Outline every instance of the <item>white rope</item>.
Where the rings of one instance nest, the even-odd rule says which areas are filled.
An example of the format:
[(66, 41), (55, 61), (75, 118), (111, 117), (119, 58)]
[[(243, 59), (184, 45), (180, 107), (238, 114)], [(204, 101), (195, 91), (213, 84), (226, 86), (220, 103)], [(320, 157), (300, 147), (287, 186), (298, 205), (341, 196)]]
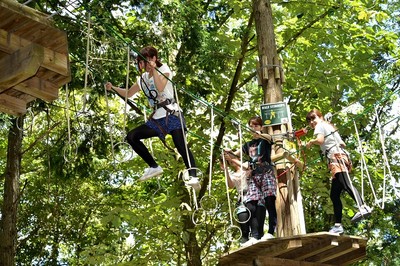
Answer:
[[(128, 45), (127, 47), (127, 69), (125, 89), (124, 102), (125, 100), (124, 107), (123, 124), (123, 130), (125, 130), (127, 117), (127, 102), (128, 98), (129, 82), (130, 63), (130, 49)], [(123, 137), (122, 142), (124, 142), (124, 135)]]
[(68, 143), (70, 146), (71, 142), (71, 133), (70, 124), (70, 120), (69, 107), (70, 109), (69, 100), (69, 93), (68, 84), (66, 84), (66, 112), (67, 122), (68, 138)]
[[(358, 144), (360, 150), (361, 158), (362, 165), (361, 163), (362, 169), (362, 181), (361, 179), (362, 188), (363, 190), (363, 169), (365, 169), (369, 184), (373, 193), (374, 199), (377, 204), (377, 198), (376, 193), (374, 187), (372, 183), (372, 179), (371, 179), (365, 159), (364, 150), (360, 139), (358, 130), (356, 124), (355, 120), (353, 120), (354, 125), (358, 143)], [(364, 200), (364, 190), (362, 193), (362, 197)]]
[[(152, 138), (148, 138), (148, 141), (150, 148), (151, 153), (154, 158), (154, 156), (153, 146), (152, 143), (153, 143)], [(145, 123), (147, 120), (147, 116), (146, 109), (145, 106), (143, 109), (144, 119)]]
[(87, 25), (88, 23), (87, 34), (86, 53), (85, 71), (84, 86), (83, 105), (82, 110), (85, 111), (86, 105), (87, 87), (88, 80), (89, 64), (89, 60), (90, 42), (90, 37), (91, 23), (90, 12), (88, 12), (88, 20)]
[(104, 83), (105, 99), (106, 103), (106, 107), (108, 118), (109, 125), (110, 129), (110, 138), (112, 150), (112, 155), (113, 161), (115, 158), (114, 149), (113, 132), (113, 126), (112, 124), (110, 112), (108, 100), (107, 91), (106, 85)]
[(238, 218), (237, 221), (239, 223), (247, 223), (251, 218), (251, 213), (249, 209), (245, 206), (244, 201), (244, 184), (246, 181), (246, 187), (248, 186), (247, 182), (246, 175), (243, 170), (243, 150), (242, 145), (243, 147), (242, 138), (243, 138), (242, 133), (241, 124), (239, 123), (238, 127), (239, 135), (240, 155), (240, 173), (239, 178), (240, 181), (239, 190), (238, 192), (240, 196), (240, 205), (243, 205), (238, 207), (234, 210), (244, 207), (249, 216), (248, 217), (245, 221), (240, 221)]
[(244, 181), (243, 178), (244, 177), (243, 170), (243, 158), (242, 137), (242, 133), (241, 124), (239, 123), (238, 127), (239, 135), (239, 139), (240, 157), (240, 191), (241, 203), (243, 204), (244, 199), (243, 182)]
[(71, 129), (70, 112), (69, 95), (69, 91), (68, 84), (66, 84), (66, 107), (65, 109), (67, 121), (67, 129), (68, 141), (68, 145), (65, 146), (63, 152), (64, 160), (67, 162), (69, 162), (73, 160), (72, 156), (73, 157), (76, 156), (77, 152), (77, 144), (73, 144), (71, 141)]
[(380, 208), (384, 209), (385, 200), (386, 196), (386, 171), (385, 173), (386, 168), (387, 168), (390, 178), (393, 179), (392, 173), (390, 167), (387, 157), (385, 146), (384, 134), (383, 136), (380, 120), (377, 112), (377, 108), (375, 108), (375, 115), (377, 120), (378, 130), (380, 138), (379, 138), (381, 143), (382, 149), (382, 155), (384, 162), (384, 173), (383, 190), (382, 203), (382, 207)]
[(211, 195), (212, 174), (213, 166), (213, 139), (214, 121), (214, 110), (212, 105), (211, 108), (211, 120), (210, 137), (210, 148), (209, 173), (209, 182), (208, 187), (209, 195)]
[[(187, 138), (185, 133), (185, 129), (183, 121), (183, 114), (182, 116), (183, 111), (180, 107), (178, 93), (175, 85), (173, 85), (176, 102), (178, 107), (178, 111), (179, 117), (178, 115), (181, 124), (181, 128), (184, 141), (185, 146), (185, 150), (188, 162), (189, 167), (188, 167), (189, 169), (192, 168), (191, 161), (189, 156), (189, 152), (187, 142)], [(172, 81), (170, 82), (173, 84)]]
[(230, 224), (233, 225), (232, 211), (230, 202), (229, 189), (228, 180), (228, 176), (226, 162), (224, 154), (224, 150), (222, 151), (223, 167), (224, 171), (225, 181), (227, 196), (228, 205), (230, 220)]

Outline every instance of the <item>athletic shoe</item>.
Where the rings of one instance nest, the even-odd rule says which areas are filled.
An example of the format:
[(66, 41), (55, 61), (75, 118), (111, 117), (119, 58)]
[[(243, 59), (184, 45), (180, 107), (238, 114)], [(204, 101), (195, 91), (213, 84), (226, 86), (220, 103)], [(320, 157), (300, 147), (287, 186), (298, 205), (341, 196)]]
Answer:
[(329, 233), (343, 234), (344, 233), (344, 229), (343, 229), (342, 225), (334, 225), (329, 231)]
[(371, 214), (373, 209), (366, 205), (364, 205), (360, 207), (360, 211), (355, 214), (351, 220), (351, 222), (355, 223), (361, 221), (363, 219), (368, 218)]
[(266, 240), (270, 239), (275, 238), (272, 234), (268, 233), (267, 234), (263, 234), (265, 235), (260, 239), (262, 240)]
[(245, 237), (242, 236), (239, 242), (240, 247), (241, 246), (249, 240), (249, 238)]
[(241, 243), (241, 247), (247, 247), (257, 243), (259, 240), (256, 239), (252, 237), (250, 237), (250, 239), (246, 242), (242, 244)]
[(163, 169), (159, 166), (152, 168), (154, 167), (146, 168), (143, 175), (139, 180), (140, 181), (145, 181), (151, 178), (162, 174), (163, 173)]
[(189, 186), (190, 186), (196, 190), (194, 191), (199, 191), (201, 188), (201, 186), (198, 178), (196, 177), (192, 177), (187, 181), (184, 183)]

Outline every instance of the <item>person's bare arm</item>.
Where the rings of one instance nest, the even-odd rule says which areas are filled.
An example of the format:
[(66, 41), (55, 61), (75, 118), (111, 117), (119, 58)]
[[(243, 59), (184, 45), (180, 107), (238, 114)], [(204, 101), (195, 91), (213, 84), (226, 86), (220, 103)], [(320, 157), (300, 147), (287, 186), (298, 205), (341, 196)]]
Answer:
[(138, 84), (136, 83), (131, 86), (128, 90), (114, 86), (111, 82), (107, 82), (106, 85), (106, 89), (109, 90), (113, 90), (117, 92), (117, 93), (123, 97), (127, 96), (125, 97), (129, 98), (133, 96), (133, 95), (140, 91), (140, 88)]

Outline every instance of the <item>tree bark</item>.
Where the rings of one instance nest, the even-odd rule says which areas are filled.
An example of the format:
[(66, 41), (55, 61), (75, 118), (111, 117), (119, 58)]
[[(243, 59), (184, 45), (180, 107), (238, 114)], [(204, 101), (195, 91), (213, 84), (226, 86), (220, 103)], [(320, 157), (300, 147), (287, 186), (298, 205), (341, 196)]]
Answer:
[[(271, 4), (269, 0), (253, 0), (253, 9), (255, 20), (260, 69), (258, 69), (259, 75), (259, 85), (262, 86), (264, 94), (264, 103), (274, 103), (283, 101), (282, 88), (282, 82), (283, 70), (280, 66), (275, 37)], [(282, 237), (294, 235), (306, 232), (302, 232), (304, 222), (299, 220), (304, 216), (299, 214), (299, 205), (302, 208), (300, 192), (299, 188), (293, 189), (293, 179), (298, 177), (290, 171), (285, 175), (287, 169), (286, 162), (277, 164), (277, 175), (278, 179), (277, 196), (276, 204), (278, 220), (277, 227), (277, 236)], [(267, 128), (268, 133), (272, 135), (286, 132), (288, 127), (292, 125), (286, 124)], [(283, 152), (283, 139), (278, 140), (274, 138), (274, 144), (273, 153), (278, 154)]]
[(9, 130), (8, 141), (7, 160), (5, 172), (4, 195), (0, 225), (0, 266), (8, 266), (15, 265), (15, 258), (17, 235), (17, 213), (19, 194), (19, 182), (21, 158), (21, 154), (23, 134), (21, 129), (23, 126), (23, 120), (21, 116), (19, 119), (16, 118), (12, 120), (12, 125)]

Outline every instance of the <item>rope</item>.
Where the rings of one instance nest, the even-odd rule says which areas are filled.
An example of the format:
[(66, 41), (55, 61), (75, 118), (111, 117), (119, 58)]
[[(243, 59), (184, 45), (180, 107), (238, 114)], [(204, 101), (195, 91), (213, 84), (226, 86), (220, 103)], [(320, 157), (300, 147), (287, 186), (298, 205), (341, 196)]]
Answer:
[[(154, 156), (153, 146), (152, 143), (153, 143), (152, 138), (149, 138), (148, 141), (150, 148), (151, 153), (154, 158)], [(144, 122), (148, 121), (147, 120), (146, 110), (144, 108), (144, 113), (143, 111), (144, 117)]]
[(228, 175), (227, 171), (228, 171), (226, 166), (226, 162), (224, 154), (222, 153), (223, 166), (224, 170), (225, 180), (226, 189), (228, 205), (230, 221), (230, 224), (233, 225), (232, 211), (231, 206), (229, 193), (228, 178), (227, 174)]
[[(374, 187), (372, 183), (372, 180), (369, 173), (367, 165), (365, 159), (364, 152), (361, 141), (359, 135), (355, 120), (353, 120), (356, 134), (360, 151), (362, 164), (362, 168), (365, 168), (369, 183), (376, 203), (377, 203), (377, 198)], [(361, 181), (362, 187), (362, 198), (364, 199), (363, 180), (363, 175), (362, 176), (362, 183)], [(363, 174), (363, 170), (362, 173)]]
[[(130, 62), (130, 50), (128, 45), (127, 50), (127, 72), (126, 76), (125, 93), (124, 97), (125, 103), (124, 107), (123, 124), (123, 128), (125, 131), (126, 126), (127, 110), (128, 94), (129, 86), (129, 80)], [(123, 139), (122, 141), (124, 141)]]
[(214, 122), (214, 114), (212, 106), (211, 109), (211, 119), (210, 136), (210, 149), (209, 166), (209, 179), (208, 190), (210, 196), (211, 194), (212, 176), (213, 164), (213, 140)]
[[(173, 86), (174, 92), (178, 109), (178, 116), (181, 124), (181, 128), (185, 146), (185, 150), (188, 162), (189, 167), (188, 167), (189, 169), (192, 168), (191, 162), (190, 160), (188, 147), (187, 143), (187, 139), (185, 131), (185, 129), (183, 121), (183, 117), (180, 106), (179, 99), (176, 88), (176, 86), (172, 82)], [(164, 77), (168, 78), (162, 72), (161, 74), (165, 76)], [(160, 73), (158, 69), (156, 70)], [(167, 80), (171, 81), (170, 79)]]
[(68, 138), (68, 143), (70, 146), (71, 142), (71, 135), (70, 122), (69, 107), (70, 109), (69, 102), (69, 95), (68, 84), (66, 84), (66, 110), (67, 122)]
[(104, 84), (105, 99), (106, 103), (106, 107), (108, 119), (108, 121), (110, 128), (110, 138), (112, 150), (112, 155), (113, 161), (115, 157), (114, 150), (113, 132), (113, 126), (112, 124), (110, 112), (108, 100), (107, 91), (106, 85)]
[[(178, 89), (191, 97), (195, 100), (203, 104), (208, 107), (213, 108), (214, 111), (221, 116), (225, 118), (229, 118), (230, 120), (235, 122), (239, 124), (241, 124), (241, 122), (239, 121), (234, 117), (217, 108), (205, 100), (198, 97), (192, 93), (185, 90), (185, 89), (180, 88)], [(120, 33), (116, 32), (116, 30), (115, 29), (111, 27), (106, 23), (104, 26), (108, 29), (115, 34), (112, 36), (116, 37), (115, 36), (129, 46), (132, 50), (134, 52), (146, 62), (148, 63), (148, 62), (147, 58), (142, 55), (138, 50), (133, 47), (131, 47), (131, 44), (126, 41)], [(166, 76), (162, 73), (156, 67), (156, 69), (160, 75), (162, 75), (169, 81), (174, 85), (175, 94), (177, 99), (178, 106), (179, 106), (179, 102), (177, 96), (177, 91), (175, 83), (170, 78)], [(248, 127), (246, 125), (245, 128), (249, 131), (254, 133), (254, 131)], [(185, 142), (187, 146), (187, 144), (186, 137), (185, 138)]]
[(392, 122), (396, 120), (399, 120), (400, 118), (400, 116), (398, 116), (390, 120), (383, 125), (381, 126), (384, 127)]
[[(382, 147), (382, 155), (384, 162), (384, 171), (387, 168), (390, 177), (393, 181), (393, 178), (389, 163), (387, 157), (385, 146), (385, 142), (384, 137), (382, 132), (382, 128), (378, 114), (377, 109), (376, 107), (375, 109), (375, 115), (377, 120), (378, 130), (380, 138), (379, 137)], [(386, 172), (384, 172), (384, 176), (383, 185), (382, 207), (381, 206), (382, 210), (384, 208), (386, 193)]]
[[(116, 37), (121, 40), (125, 43), (127, 43), (127, 42), (123, 36), (119, 33), (115, 31), (117, 30), (115, 29), (106, 23), (101, 24), (104, 26), (114, 34), (113, 37)], [(209, 106), (210, 104), (207, 102), (201, 99), (200, 99), (190, 92), (180, 88), (181, 92), (182, 91), (194, 99), (205, 104)], [(231, 116), (227, 114), (223, 111), (216, 108), (214, 108), (214, 112), (215, 110), (218, 114), (228, 118), (232, 120), (233, 121), (237, 121), (236, 119)], [(139, 56), (145, 60), (146, 60), (136, 49), (132, 48), (132, 50), (136, 52)], [(320, 159), (317, 159), (310, 163), (311, 165)], [(88, 9), (87, 6), (86, 6), (82, 3), (83, 6), (87, 9)], [(388, 95), (390, 94), (385, 94), (388, 96), (383, 99), (385, 99), (390, 96)], [(394, 90), (393, 93), (395, 92)]]
[(244, 198), (243, 183), (242, 185), (243, 179), (243, 153), (242, 132), (241, 126), (239, 123), (238, 127), (239, 131), (239, 139), (240, 155), (239, 153), (240, 159), (240, 166), (241, 174), (240, 172), (241, 181), (240, 188), (241, 204), (243, 204)]
[(278, 179), (292, 169), (296, 164), (297, 163), (292, 163), (291, 166), (281, 173), (276, 177)]
[(85, 72), (84, 85), (83, 105), (82, 109), (85, 111), (86, 105), (87, 88), (88, 78), (89, 60), (90, 42), (90, 36), (91, 24), (90, 11), (88, 14), (88, 18), (87, 25), (88, 23), (87, 33), (86, 52)]

